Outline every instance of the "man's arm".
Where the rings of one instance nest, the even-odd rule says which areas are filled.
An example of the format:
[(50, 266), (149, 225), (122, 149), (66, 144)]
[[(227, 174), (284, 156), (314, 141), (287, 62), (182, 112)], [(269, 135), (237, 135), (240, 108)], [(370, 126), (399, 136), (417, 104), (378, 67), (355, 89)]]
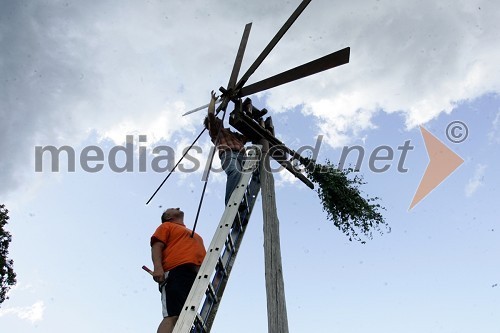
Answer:
[(159, 241), (153, 243), (151, 250), (152, 256), (153, 266), (154, 264), (153, 279), (157, 282), (159, 283), (163, 282), (164, 278), (164, 270), (162, 264), (162, 254), (164, 247), (165, 249), (165, 244)]
[(209, 103), (208, 112), (209, 119), (211, 116), (215, 116), (215, 103), (217, 98), (215, 93), (212, 89), (211, 94), (211, 99)]
[(217, 99), (217, 98), (214, 91), (212, 91), (211, 94), (211, 99), (209, 103), (208, 112), (208, 113), (205, 126), (206, 126), (209, 131), (210, 136), (214, 141), (218, 134), (220, 126), (222, 126), (222, 121), (216, 117), (215, 112), (215, 103)]

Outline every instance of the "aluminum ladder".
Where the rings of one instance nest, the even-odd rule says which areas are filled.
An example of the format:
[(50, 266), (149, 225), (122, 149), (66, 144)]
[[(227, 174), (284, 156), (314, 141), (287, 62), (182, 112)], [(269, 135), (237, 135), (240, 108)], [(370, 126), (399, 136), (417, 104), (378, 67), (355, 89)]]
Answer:
[(254, 205), (260, 190), (260, 175), (259, 164), (261, 149), (257, 144), (247, 149), (240, 181), (231, 196), (218, 225), (203, 262), (176, 324), (173, 333), (209, 333), (238, 252)]

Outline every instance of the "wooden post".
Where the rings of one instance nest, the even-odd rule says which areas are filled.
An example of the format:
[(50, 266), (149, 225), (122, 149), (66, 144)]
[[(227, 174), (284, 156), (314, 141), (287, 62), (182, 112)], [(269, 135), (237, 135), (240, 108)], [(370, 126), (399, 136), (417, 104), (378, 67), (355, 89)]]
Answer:
[(261, 188), (263, 215), (264, 248), (265, 260), (265, 275), (268, 318), (268, 333), (288, 333), (288, 326), (284, 285), (281, 257), (279, 229), (279, 223), (275, 199), (274, 180), (273, 176), (270, 170), (269, 142), (263, 138), (260, 142), (262, 145), (262, 155), (260, 167)]

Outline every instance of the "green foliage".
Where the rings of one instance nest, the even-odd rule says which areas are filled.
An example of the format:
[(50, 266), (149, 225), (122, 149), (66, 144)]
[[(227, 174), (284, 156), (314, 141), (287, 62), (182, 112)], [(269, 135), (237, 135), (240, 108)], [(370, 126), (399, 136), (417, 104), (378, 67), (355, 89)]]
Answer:
[(8, 300), (7, 294), (11, 286), (15, 285), (16, 281), (16, 275), (13, 269), (13, 260), (7, 258), (8, 252), (8, 247), (10, 242), (12, 238), (10, 233), (4, 229), (7, 222), (9, 220), (8, 211), (3, 204), (0, 204), (0, 306), (7, 298)]
[(353, 239), (365, 244), (364, 238), (373, 239), (373, 231), (378, 231), (381, 235), (384, 229), (390, 232), (390, 229), (380, 211), (386, 209), (376, 202), (380, 199), (378, 197), (370, 198), (364, 198), (361, 194), (359, 187), (364, 184), (362, 176), (356, 175), (353, 177), (354, 169), (350, 168), (339, 171), (328, 159), (324, 165), (316, 163), (310, 159), (306, 159), (307, 161), (305, 170), (307, 175), (310, 180), (318, 185), (317, 191), (318, 195), (322, 202), (324, 211), (327, 211), (327, 218), (352, 241)]

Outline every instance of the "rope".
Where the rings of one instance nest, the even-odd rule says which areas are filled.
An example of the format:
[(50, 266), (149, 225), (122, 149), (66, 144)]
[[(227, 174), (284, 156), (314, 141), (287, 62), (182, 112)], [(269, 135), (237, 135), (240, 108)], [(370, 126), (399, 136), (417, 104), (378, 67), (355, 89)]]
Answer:
[(203, 181), (205, 182), (200, 199), (194, 224), (192, 231), (191, 238), (194, 236), (195, 231), (197, 224), (199, 215), (204, 198), (205, 192), (207, 186), (210, 173), (210, 172), (212, 168), (213, 159), (217, 150), (217, 148), (219, 141), (220, 136), (223, 126), (226, 113), (226, 107), (224, 107), (223, 110), (223, 114), (214, 145), (215, 145), (215, 149), (213, 149), (212, 154), (211, 152), (209, 167), (207, 172), (206, 173), (206, 177), (204, 177)]
[(166, 181), (174, 171), (179, 164), (183, 159), (189, 151), (194, 145), (205, 131), (206, 129), (205, 127), (185, 152), (166, 177), (159, 186), (146, 203), (147, 206), (164, 184)]
[[(191, 239), (194, 235), (197, 224), (205, 193), (211, 168), (212, 168), (213, 159), (217, 148), (226, 113), (227, 105), (228, 101), (227, 101), (220, 104), (216, 111), (215, 116), (217, 116), (220, 111), (223, 110), (223, 114), (221, 124), (218, 131), (215, 142), (215, 148), (211, 154), (210, 159), (209, 168), (203, 180), (205, 182), (200, 199), (194, 224), (191, 236)], [(177, 167), (190, 150), (199, 139), (206, 129), (204, 128), (185, 152), (169, 173), (155, 191), (146, 203), (148, 205)]]
[[(205, 132), (206, 128), (204, 128), (189, 147), (185, 152), (166, 177), (158, 187), (146, 203), (146, 205), (148, 205), (161, 188), (167, 180), (175, 170), (176, 168), (187, 154), (189, 151), (199, 139), (204, 132)], [(226, 106), (227, 108), (227, 103), (224, 103), (220, 104), (216, 111), (216, 117), (220, 111), (224, 108), (224, 115), (225, 117)]]

